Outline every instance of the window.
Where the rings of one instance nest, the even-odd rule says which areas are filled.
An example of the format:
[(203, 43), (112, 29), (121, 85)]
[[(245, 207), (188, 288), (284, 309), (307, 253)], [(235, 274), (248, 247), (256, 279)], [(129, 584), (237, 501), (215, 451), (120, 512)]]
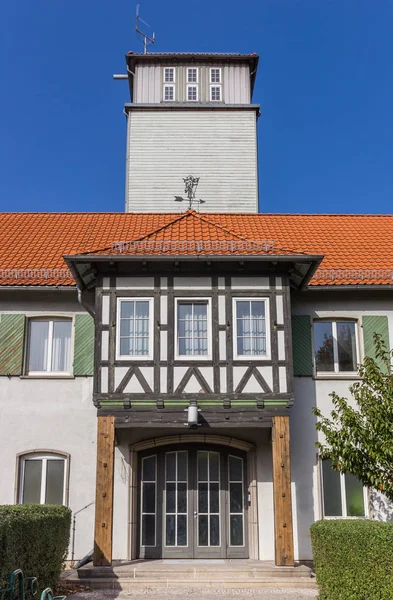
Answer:
[(187, 68), (187, 83), (198, 83), (198, 69), (196, 68)]
[(357, 478), (351, 474), (347, 473), (341, 473), (332, 469), (331, 460), (322, 460), (323, 503), (324, 517), (367, 517), (367, 490)]
[(171, 83), (175, 82), (175, 69), (173, 68), (164, 68), (164, 82), (167, 83)]
[(314, 322), (314, 345), (315, 367), (317, 373), (340, 373), (355, 372), (357, 369), (357, 347), (356, 322), (348, 320), (320, 320)]
[(153, 323), (152, 312), (152, 299), (140, 299), (129, 298), (118, 300), (117, 338), (118, 342), (117, 354), (119, 358), (148, 359), (152, 359), (152, 327)]
[(66, 487), (68, 460), (64, 455), (52, 454), (40, 454), (28, 454), (21, 457), (19, 465), (20, 478), (19, 491), (19, 504), (66, 504)]
[(246, 358), (252, 356), (256, 356), (267, 359), (270, 351), (268, 343), (268, 330), (269, 324), (268, 303), (267, 299), (245, 299), (234, 299), (234, 306), (235, 331), (234, 340), (234, 354), (236, 358)]
[(221, 101), (221, 87), (219, 86), (211, 86), (210, 89), (210, 100), (213, 101)]
[(175, 99), (175, 89), (173, 85), (165, 85), (164, 88), (164, 100), (167, 101), (174, 101)]
[(219, 68), (211, 68), (210, 71), (210, 83), (221, 83), (221, 69)]
[(190, 101), (197, 101), (198, 99), (198, 90), (197, 86), (192, 86), (188, 85), (187, 88), (187, 100)]
[(45, 318), (38, 318), (29, 320), (28, 345), (27, 370), (28, 375), (41, 374), (70, 374), (71, 370), (71, 343), (72, 319), (60, 318), (47, 319)]
[(177, 357), (181, 357), (185, 356), (190, 357), (208, 357), (210, 353), (210, 339), (211, 335), (210, 320), (210, 301), (207, 299), (195, 300), (183, 299), (177, 301), (176, 336), (177, 342), (176, 353)]
[(157, 502), (157, 456), (153, 455), (142, 459), (141, 495), (141, 546), (156, 546), (156, 524)]

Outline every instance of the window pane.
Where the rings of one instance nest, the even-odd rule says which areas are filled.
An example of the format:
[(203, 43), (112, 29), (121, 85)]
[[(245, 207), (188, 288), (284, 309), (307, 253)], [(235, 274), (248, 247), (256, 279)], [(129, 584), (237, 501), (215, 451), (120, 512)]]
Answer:
[(209, 469), (210, 481), (214, 482), (218, 482), (219, 480), (219, 459), (220, 455), (218, 453), (212, 452), (209, 455)]
[(134, 316), (135, 301), (122, 301), (120, 307), (121, 305), (121, 318), (130, 318)]
[(365, 516), (364, 498), (363, 491), (363, 485), (353, 474), (346, 473), (344, 476), (345, 480), (346, 502), (347, 512), (347, 516)]
[(333, 339), (332, 330), (332, 322), (314, 322), (314, 343), (316, 366), (317, 371), (334, 371)]
[(185, 515), (178, 515), (177, 520), (177, 545), (180, 546), (186, 546), (187, 544), (187, 516)]
[(357, 367), (356, 348), (356, 329), (355, 322), (337, 322), (337, 341), (338, 353), (339, 371), (355, 371)]
[(249, 337), (239, 337), (237, 341), (237, 349), (238, 355), (250, 355), (251, 353), (251, 338)]
[(155, 481), (155, 471), (156, 459), (155, 455), (150, 457), (144, 458), (142, 462), (143, 469), (142, 480), (145, 481)]
[(47, 371), (48, 342), (49, 326), (49, 321), (31, 321), (30, 324), (29, 353), (28, 367), (29, 371)]
[(130, 338), (120, 338), (120, 354), (123, 356), (133, 355), (134, 353), (134, 339)]
[(123, 336), (130, 336), (134, 334), (134, 320), (132, 319), (121, 319), (120, 324), (120, 335)]
[(199, 483), (198, 488), (198, 512), (201, 513), (208, 513), (208, 484), (206, 483)]
[(219, 484), (217, 483), (211, 483), (210, 486), (210, 513), (219, 513)]
[(142, 512), (147, 513), (155, 513), (156, 500), (155, 495), (155, 483), (143, 483), (143, 495)]
[(70, 368), (71, 337), (71, 320), (57, 321), (56, 319), (53, 324), (52, 362), (51, 369), (54, 372), (69, 372)]
[(200, 303), (196, 303), (198, 304), (194, 304), (194, 317), (196, 320), (207, 319), (207, 305), (206, 303), (202, 304)]
[(202, 452), (198, 452), (198, 481), (207, 481), (208, 479), (208, 468), (207, 464), (208, 460), (208, 453), (206, 452), (200, 451)]
[(219, 515), (211, 515), (210, 518), (210, 546), (218, 546), (220, 545), (219, 526)]
[(181, 451), (183, 452), (178, 452), (178, 471), (177, 478), (178, 476), (178, 481), (187, 481), (187, 452)]
[(229, 467), (230, 481), (235, 482), (233, 481), (242, 482), (242, 459), (236, 457), (230, 456), (229, 459)]
[(230, 483), (230, 513), (241, 513), (243, 510), (243, 487), (242, 483)]
[(175, 526), (176, 516), (174, 515), (167, 515), (166, 518), (166, 545), (169, 546), (175, 546)]
[(263, 301), (252, 301), (251, 304), (251, 309), (252, 317), (259, 319), (265, 317), (265, 302)]
[(251, 324), (250, 318), (246, 317), (248, 318), (237, 319), (237, 332), (238, 336), (245, 336), (250, 335), (250, 328), (251, 330), (250, 322)]
[(198, 530), (198, 545), (201, 546), (208, 546), (208, 519), (209, 519), (207, 515), (200, 515), (199, 517)]
[(266, 338), (262, 337), (254, 337), (252, 340), (252, 354), (255, 355), (266, 355)]
[(49, 459), (47, 462), (46, 491), (45, 504), (63, 504), (64, 498), (64, 473), (65, 461), (61, 459)]
[(137, 301), (136, 304), (136, 311), (135, 316), (137, 319), (140, 318), (144, 318), (148, 319), (149, 317), (149, 302), (147, 301)]
[(176, 484), (174, 483), (167, 483), (166, 488), (166, 513), (176, 513)]
[(166, 481), (176, 481), (176, 452), (166, 453)]
[(230, 546), (243, 546), (243, 515), (230, 515)]
[(42, 465), (42, 460), (25, 460), (24, 465), (23, 497), (22, 503), (26, 504), (40, 504), (41, 485)]
[(339, 471), (334, 471), (331, 467), (331, 460), (324, 460), (322, 463), (323, 483), (324, 511), (325, 516), (342, 516), (341, 492), (340, 475)]
[(185, 483), (178, 483), (178, 484), (177, 511), (179, 513), (186, 513), (187, 511), (187, 484)]
[(142, 515), (142, 546), (155, 546), (155, 515)]
[(186, 303), (182, 302), (178, 304), (178, 318), (181, 319), (187, 319), (191, 320), (192, 318), (192, 303)]
[(194, 338), (193, 350), (193, 354), (196, 355), (207, 355), (207, 339), (200, 338), (196, 338), (195, 340)]
[(238, 319), (248, 317), (250, 317), (250, 302), (248, 301), (238, 301), (236, 302), (237, 312), (237, 317)]

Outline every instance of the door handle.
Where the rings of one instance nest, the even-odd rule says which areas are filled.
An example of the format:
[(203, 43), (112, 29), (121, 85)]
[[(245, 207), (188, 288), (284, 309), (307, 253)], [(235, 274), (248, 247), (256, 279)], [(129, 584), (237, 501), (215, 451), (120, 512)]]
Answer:
[(197, 518), (198, 516), (198, 512), (196, 511), (194, 511), (194, 518)]

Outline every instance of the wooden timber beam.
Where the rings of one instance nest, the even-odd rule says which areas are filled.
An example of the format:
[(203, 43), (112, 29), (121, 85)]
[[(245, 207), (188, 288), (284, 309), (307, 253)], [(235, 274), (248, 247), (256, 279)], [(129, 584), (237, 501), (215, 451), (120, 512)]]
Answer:
[(275, 531), (275, 562), (276, 566), (294, 566), (293, 530), (292, 513), (291, 490), (290, 449), (290, 439), (289, 416), (273, 416), (272, 441), (273, 468), (274, 509)]
[(113, 416), (98, 416), (97, 421), (97, 460), (96, 483), (95, 524), (94, 551), (93, 562), (94, 566), (104, 566), (111, 565), (112, 557), (113, 504), (114, 460), (114, 437), (115, 429)]

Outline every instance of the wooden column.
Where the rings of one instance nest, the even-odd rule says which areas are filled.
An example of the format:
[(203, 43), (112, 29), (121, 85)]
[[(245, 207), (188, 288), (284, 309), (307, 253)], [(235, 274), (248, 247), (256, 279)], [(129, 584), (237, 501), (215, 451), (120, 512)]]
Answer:
[(113, 504), (114, 470), (114, 416), (98, 416), (97, 421), (97, 461), (96, 484), (95, 525), (94, 548), (93, 565), (98, 566), (111, 565), (112, 557)]
[(273, 417), (272, 440), (273, 466), (274, 507), (275, 525), (275, 562), (276, 566), (294, 566), (293, 534), (291, 490), (290, 449), (290, 439), (289, 416), (278, 416)]

